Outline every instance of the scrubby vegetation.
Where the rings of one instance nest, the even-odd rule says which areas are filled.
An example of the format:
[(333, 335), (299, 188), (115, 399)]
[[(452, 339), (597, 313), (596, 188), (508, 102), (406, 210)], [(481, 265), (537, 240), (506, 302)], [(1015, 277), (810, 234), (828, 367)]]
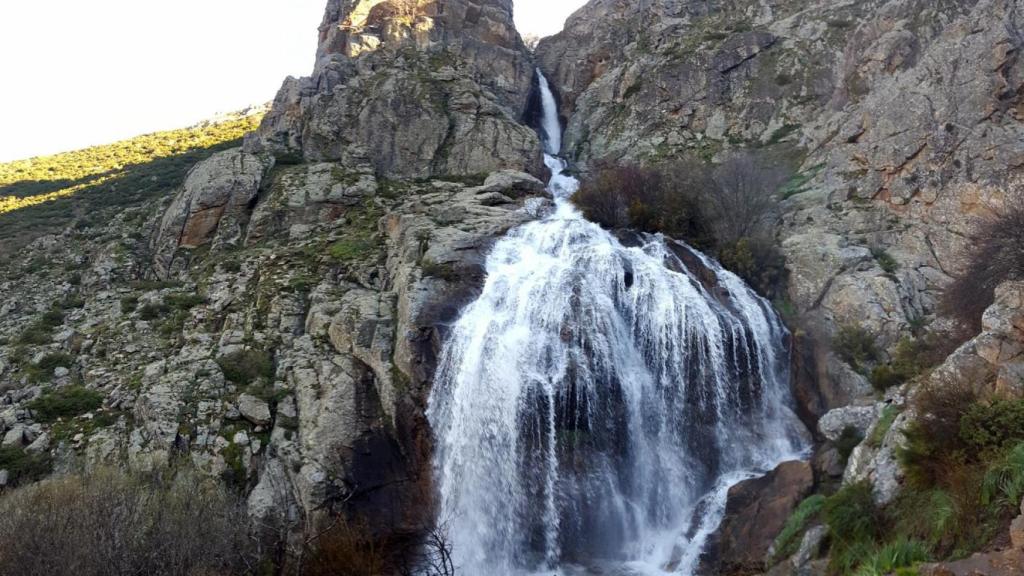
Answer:
[(876, 337), (864, 328), (858, 325), (849, 324), (840, 326), (833, 339), (832, 346), (834, 351), (855, 370), (860, 371), (865, 370), (869, 364), (879, 361), (881, 353), (876, 344)]
[(104, 398), (103, 394), (79, 385), (74, 385), (48, 391), (27, 405), (38, 421), (46, 423), (55, 421), (61, 418), (71, 418), (101, 408)]
[(823, 495), (817, 494), (809, 497), (802, 501), (787, 521), (782, 531), (775, 541), (773, 559), (780, 560), (788, 557), (796, 552), (800, 542), (800, 537), (806, 528), (808, 528), (812, 520), (818, 516), (824, 505), (826, 499)]
[[(370, 576), (381, 574), (452, 576), (456, 573), (446, 525), (381, 535), (368, 521), (338, 516), (305, 538), (288, 538), (287, 531), (254, 522), (247, 513), (244, 495), (227, 488), (223, 482), (188, 468), (171, 468), (160, 472), (134, 473), (108, 468), (53, 478), (0, 493), (0, 576), (198, 576), (202, 575), (243, 576), (290, 574), (301, 576)], [(0, 467), (14, 472), (14, 483), (38, 479), (49, 471), (49, 461), (13, 448), (0, 449)]]
[(943, 313), (957, 320), (966, 335), (973, 335), (981, 331), (981, 321), (984, 311), (993, 303), (995, 289), (1002, 283), (1008, 280), (1024, 279), (1024, 198), (1017, 198), (1008, 203), (1001, 213), (984, 221), (976, 227), (970, 242), (964, 243), (970, 247), (964, 256), (965, 266), (963, 270), (945, 290), (941, 307)]
[[(916, 416), (904, 431), (906, 442), (897, 453), (907, 476), (905, 486), (889, 505), (877, 506), (868, 481), (847, 485), (831, 496), (813, 496), (796, 510), (775, 544), (782, 554), (791, 554), (800, 534), (816, 520), (825, 522), (829, 529), (831, 573), (869, 576), (891, 574), (922, 561), (958, 558), (993, 545), (1017, 513), (1024, 494), (1024, 400), (998, 399), (982, 400), (969, 385), (954, 378), (933, 378), (914, 395), (910, 406)], [(899, 413), (894, 407), (887, 407), (867, 442), (877, 447)]]
[(191, 576), (199, 574), (249, 574), (256, 567), (257, 549), (248, 534), (248, 523), (242, 498), (230, 493), (216, 482), (187, 472), (176, 477), (128, 475), (114, 470), (106, 470), (86, 476), (74, 475), (42, 482), (7, 493), (0, 500), (0, 576), (49, 576), (71, 574), (78, 576), (133, 576), (138, 574), (173, 576)]
[(779, 191), (789, 178), (789, 171), (780, 164), (769, 162), (749, 152), (738, 152), (715, 167), (693, 158), (685, 158), (651, 167), (631, 165), (600, 165), (589, 178), (584, 179), (573, 200), (589, 220), (610, 228), (630, 227), (645, 232), (658, 232), (683, 240), (700, 249), (710, 251), (728, 268), (742, 277), (765, 296), (781, 297), (786, 280), (784, 259), (772, 236)]
[(220, 122), (206, 123), (185, 129), (155, 133), (108, 145), (94, 147), (79, 151), (0, 164), (0, 248), (12, 248), (39, 235), (72, 227), (78, 231), (100, 221), (113, 210), (120, 211), (149, 201), (180, 185), (191, 167), (214, 153), (240, 144), (242, 136), (257, 127), (263, 115), (252, 115)]
[(241, 350), (218, 358), (217, 362), (228, 381), (243, 385), (248, 385), (252, 383), (258, 378), (272, 378), (274, 369), (272, 356), (267, 352), (259, 350)]
[(26, 370), (30, 381), (35, 382), (40, 382), (49, 379), (53, 374), (55, 369), (59, 367), (69, 368), (73, 366), (74, 362), (74, 358), (70, 355), (65, 353), (58, 352), (47, 354), (40, 359), (35, 363), (28, 366)]
[(47, 344), (51, 341), (54, 328), (60, 326), (64, 320), (64, 314), (59, 308), (55, 307), (43, 314), (23, 331), (19, 338), (19, 343), (27, 345), (40, 345)]
[(900, 340), (892, 351), (890, 361), (886, 364), (875, 366), (870, 375), (870, 380), (874, 388), (879, 391), (883, 391), (891, 387), (899, 385), (914, 379), (940, 363), (954, 350), (958, 342), (947, 335), (935, 333), (925, 333), (917, 337), (907, 337)]
[(7, 447), (0, 447), (0, 470), (6, 470), (9, 475), (7, 481), (9, 486), (18, 486), (22, 484), (36, 481), (48, 475), (51, 471), (51, 460), (46, 454), (38, 454), (27, 452), (22, 448), (14, 446)]
[(328, 255), (338, 263), (348, 263), (363, 260), (377, 254), (381, 246), (378, 236), (377, 226), (382, 214), (381, 208), (371, 201), (366, 201), (363, 205), (352, 209), (346, 214), (348, 225), (344, 228), (342, 237), (327, 248)]
[(853, 451), (864, 439), (863, 434), (856, 427), (848, 426), (843, 429), (839, 437), (835, 442), (835, 446), (842, 462), (845, 465)]

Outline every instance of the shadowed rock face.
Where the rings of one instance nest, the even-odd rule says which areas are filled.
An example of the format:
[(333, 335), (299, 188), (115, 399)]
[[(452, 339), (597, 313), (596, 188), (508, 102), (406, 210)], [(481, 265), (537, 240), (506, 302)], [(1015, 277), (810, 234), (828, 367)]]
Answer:
[(814, 475), (809, 463), (796, 461), (790, 461), (782, 464), (765, 476), (741, 482), (729, 490), (726, 514), (703, 560), (703, 573), (724, 574), (752, 574), (762, 571), (776, 537), (782, 530), (790, 516), (802, 500), (811, 493), (814, 485)]
[(280, 161), (340, 161), (352, 164), (370, 163), (378, 174), (391, 177), (425, 177), (444, 174), (467, 175), (508, 168), (539, 174), (542, 169), (540, 145), (534, 132), (521, 123), (531, 88), (533, 66), (528, 53), (512, 23), (511, 0), (371, 0), (353, 1), (331, 0), (322, 25), (316, 66), (311, 78), (287, 79), (257, 136), (248, 139), (246, 149), (251, 152), (269, 152)]

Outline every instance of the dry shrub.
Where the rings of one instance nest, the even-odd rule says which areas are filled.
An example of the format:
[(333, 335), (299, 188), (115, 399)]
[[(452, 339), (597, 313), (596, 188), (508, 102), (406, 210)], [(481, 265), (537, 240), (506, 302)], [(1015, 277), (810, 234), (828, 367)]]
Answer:
[(714, 169), (714, 179), (718, 188), (704, 198), (717, 242), (721, 245), (732, 245), (746, 238), (759, 238), (765, 235), (773, 222), (777, 205), (776, 194), (789, 178), (789, 169), (777, 163), (771, 163), (749, 152), (739, 152), (730, 156)]
[(946, 483), (948, 475), (956, 472), (968, 457), (968, 448), (961, 436), (961, 418), (979, 399), (973, 387), (952, 376), (935, 377), (921, 385), (912, 400), (912, 405), (916, 418), (904, 433), (907, 441), (900, 454), (909, 482), (919, 487), (928, 487)]
[(631, 228), (650, 233), (660, 232), (689, 242), (698, 246), (707, 246), (709, 239), (709, 231), (704, 223), (706, 218), (700, 209), (699, 198), (714, 185), (707, 170), (693, 160), (680, 160), (679, 162), (657, 168), (647, 168), (634, 165), (600, 165), (591, 178), (584, 180), (573, 200), (588, 219), (608, 228)]
[(1001, 213), (980, 223), (973, 233), (969, 249), (965, 255), (967, 263), (964, 269), (945, 290), (940, 307), (941, 312), (955, 319), (968, 334), (977, 334), (982, 330), (981, 321), (984, 311), (993, 303), (995, 290), (1003, 281), (1024, 279), (1024, 197), (1010, 201)]
[(6, 493), (0, 501), (0, 576), (132, 576), (143, 574), (150, 576), (192, 576), (206, 574), (225, 576), (249, 572), (255, 560), (247, 530), (248, 523), (243, 500), (227, 491), (217, 482), (191, 473), (181, 473), (174, 477), (128, 475), (118, 470), (103, 470), (84, 476), (70, 476), (46, 481)]
[(383, 573), (394, 564), (388, 538), (375, 536), (364, 522), (340, 521), (322, 533), (311, 545), (312, 552), (304, 568), (304, 576), (375, 576)]
[(608, 228), (631, 228), (646, 232), (659, 232), (684, 241), (700, 249), (712, 252), (725, 267), (735, 272), (761, 293), (770, 297), (782, 297), (787, 278), (784, 258), (773, 237), (778, 191), (786, 181), (789, 170), (786, 166), (769, 162), (750, 152), (737, 152), (715, 167), (693, 158), (682, 158), (653, 167), (642, 167), (635, 165), (600, 164), (590, 177), (584, 180), (573, 200), (588, 219)]
[(384, 535), (374, 533), (366, 521), (339, 519), (332, 526), (308, 542), (308, 561), (304, 563), (303, 576), (377, 576), (383, 574), (393, 574), (405, 576), (453, 576), (456, 572), (452, 557), (452, 549), (446, 522), (441, 522), (424, 529)]

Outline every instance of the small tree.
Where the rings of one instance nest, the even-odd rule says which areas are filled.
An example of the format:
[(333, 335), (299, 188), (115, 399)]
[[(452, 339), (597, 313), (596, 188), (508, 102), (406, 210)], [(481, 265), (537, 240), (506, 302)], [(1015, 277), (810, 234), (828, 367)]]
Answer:
[(977, 334), (982, 330), (981, 321), (984, 311), (993, 303), (995, 290), (1003, 281), (1024, 279), (1024, 199), (1019, 193), (999, 214), (983, 221), (975, 228), (966, 256), (966, 265), (963, 270), (945, 290), (939, 310), (957, 321), (967, 334)]
[(745, 151), (733, 154), (715, 169), (713, 177), (718, 186), (714, 194), (706, 195), (707, 210), (713, 224), (716, 240), (722, 245), (732, 245), (744, 238), (754, 238), (765, 234), (776, 212), (777, 201), (775, 195), (789, 177), (785, 167), (764, 161)]

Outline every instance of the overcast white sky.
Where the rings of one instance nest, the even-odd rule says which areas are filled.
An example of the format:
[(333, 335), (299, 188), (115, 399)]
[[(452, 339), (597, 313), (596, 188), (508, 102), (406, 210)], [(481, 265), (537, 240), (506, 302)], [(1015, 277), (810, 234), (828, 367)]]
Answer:
[[(0, 162), (100, 144), (152, 131), (182, 127), (220, 113), (271, 100), (285, 77), (307, 75), (312, 68), (324, 0), (0, 0)], [(515, 0), (517, 24), (522, 34), (550, 35), (560, 30), (566, 17), (586, 0)]]

